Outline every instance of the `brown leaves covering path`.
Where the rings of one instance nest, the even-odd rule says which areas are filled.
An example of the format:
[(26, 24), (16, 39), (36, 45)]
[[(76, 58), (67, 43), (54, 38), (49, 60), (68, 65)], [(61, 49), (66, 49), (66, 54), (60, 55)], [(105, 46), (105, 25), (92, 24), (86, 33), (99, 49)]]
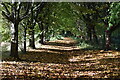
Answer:
[[(17, 61), (19, 62), (11, 61), (5, 61), (1, 62), (2, 68), (3, 69), (0, 69), (2, 72), (2, 77), (16, 78), (16, 79), (19, 78), (19, 79), (28, 78), (28, 80), (34, 79), (45, 78), (81, 78), (79, 77), (86, 78), (120, 78), (120, 52), (114, 51), (109, 52), (111, 53), (104, 52), (106, 53), (99, 51), (95, 51), (91, 50), (85, 51), (81, 50), (83, 51), (78, 51), (64, 52), (63, 54), (45, 53), (30, 53), (32, 52), (22, 55), (21, 54), (21, 58), (25, 60), (32, 61), (41, 61), (39, 62), (33, 62)], [(36, 56), (38, 57), (35, 57)], [(40, 58), (41, 57), (43, 58)], [(11, 76), (12, 75), (14, 76)], [(32, 79), (29, 79), (30, 78)]]
[(49, 45), (44, 45), (40, 46), (41, 49), (45, 49), (54, 50), (60, 50), (58, 51), (62, 50), (66, 51), (73, 50), (79, 50), (81, 49), (76, 46), (73, 46), (69, 47), (61, 46)]
[(68, 46), (66, 47), (71, 46), (75, 46), (73, 45), (77, 44), (77, 41), (73, 39), (68, 37), (64, 37), (64, 39), (63, 40), (59, 40), (51, 41), (46, 42), (46, 44), (51, 45), (55, 45), (64, 46)]
[[(0, 62), (0, 70), (1, 74), (0, 75), (3, 80), (38, 80), (45, 79), (58, 78), (62, 79), (63, 78), (112, 78), (110, 79), (116, 78), (120, 79), (120, 52), (118, 51), (112, 51), (94, 50), (85, 50), (75, 49), (76, 47), (67, 46), (47, 45), (42, 45), (41, 48), (37, 49), (31, 49), (25, 54), (21, 54), (19, 55), (21, 59), (20, 61), (13, 61), (15, 60), (11, 58), (5, 59), (3, 59), (3, 62)], [(67, 38), (63, 41), (67, 40), (66, 41), (70, 40), (70, 38)]]

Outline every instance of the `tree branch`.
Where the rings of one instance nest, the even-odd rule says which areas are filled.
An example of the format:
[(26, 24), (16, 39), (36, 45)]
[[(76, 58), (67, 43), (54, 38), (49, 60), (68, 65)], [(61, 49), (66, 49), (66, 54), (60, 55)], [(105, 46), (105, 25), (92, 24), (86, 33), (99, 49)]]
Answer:
[(28, 17), (29, 13), (30, 5), (30, 3), (27, 3), (27, 7), (26, 12), (23, 14), (24, 15), (20, 17), (20, 21), (27, 17)]
[(1, 3), (4, 7), (8, 15), (9, 13), (10, 15), (10, 12), (7, 7), (4, 3)]
[(2, 15), (10, 21), (13, 22), (12, 18), (3, 11), (2, 10)]
[(35, 20), (36, 21), (38, 22), (37, 19), (39, 13), (41, 12), (45, 5), (45, 2), (43, 2), (39, 5), (38, 6), (36, 9)]
[(17, 17), (20, 21), (20, 10), (22, 6), (22, 5), (21, 1), (17, 10), (18, 11), (17, 16)]

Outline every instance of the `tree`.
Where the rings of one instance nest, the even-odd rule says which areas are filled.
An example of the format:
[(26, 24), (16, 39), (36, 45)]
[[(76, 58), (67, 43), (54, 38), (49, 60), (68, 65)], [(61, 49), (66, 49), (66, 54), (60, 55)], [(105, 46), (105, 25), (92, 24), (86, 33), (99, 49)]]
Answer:
[(22, 33), (23, 33), (22, 37), (24, 38), (23, 41), (24, 44), (22, 50), (23, 53), (26, 53), (26, 39), (27, 35), (26, 37), (28, 26), (28, 20), (27, 22), (25, 18), (21, 23), (20, 25), (24, 28), (22, 29), (24, 29)]
[[(43, 11), (43, 9), (47, 3), (43, 2), (42, 1), (39, 5), (38, 2), (36, 5), (39, 7), (36, 9), (35, 20), (38, 24), (39, 28), (41, 32), (40, 37), (40, 43), (43, 44), (44, 44), (44, 36), (45, 38), (44, 31), (45, 33), (44, 29), (43, 22), (41, 14), (46, 15), (42, 13)], [(46, 13), (47, 13), (47, 12), (46, 11)]]
[(97, 22), (98, 21), (97, 18), (96, 8), (98, 7), (98, 3), (74, 3), (74, 7), (76, 8), (76, 14), (79, 15), (80, 19), (85, 22), (83, 23), (86, 24), (86, 31), (88, 36), (88, 40), (91, 41), (98, 43), (98, 39), (96, 33), (95, 26), (97, 25), (95, 25)]
[(43, 20), (44, 24), (47, 24), (47, 26), (50, 26), (45, 28), (48, 29), (48, 33), (45, 33), (52, 36), (53, 36), (55, 35), (53, 34), (58, 35), (61, 33), (63, 32), (61, 31), (66, 31), (64, 32), (70, 31), (74, 34), (76, 34), (78, 30), (75, 26), (76, 26), (75, 21), (76, 23), (77, 16), (73, 13), (73, 9), (71, 8), (71, 4), (73, 3), (49, 3), (49, 6), (47, 7), (49, 11), (49, 12), (48, 14), (48, 10), (46, 15), (47, 16), (43, 17)]
[[(19, 59), (18, 52), (18, 26), (21, 21), (28, 16), (29, 11), (30, 7), (30, 4), (29, 3), (15, 2), (6, 2), (2, 3), (2, 4), (4, 8), (3, 12), (2, 10), (2, 15), (9, 21), (11, 22), (11, 27), (10, 25), (12, 34), (10, 35), (12, 35), (11, 38), (11, 51), (10, 56), (11, 56), (15, 58)], [(25, 10), (24, 15), (22, 11), (24, 8)]]
[(28, 17), (29, 24), (29, 28), (28, 26), (29, 30), (29, 37), (30, 35), (29, 40), (29, 46), (34, 49), (35, 49), (35, 45), (34, 34), (34, 27), (36, 23), (34, 17), (34, 10), (33, 12), (34, 7), (33, 4), (35, 3), (32, 3), (31, 7), (32, 6), (30, 10), (31, 12), (31, 14), (29, 18)]
[(120, 26), (120, 16), (119, 18), (120, 14), (120, 3), (118, 2), (119, 3), (115, 2), (117, 3), (111, 3), (109, 10), (109, 15), (110, 13), (108, 23), (109, 24), (106, 31), (106, 50), (109, 50), (111, 46), (111, 36), (112, 32), (116, 30), (116, 29), (120, 27), (119, 24)]

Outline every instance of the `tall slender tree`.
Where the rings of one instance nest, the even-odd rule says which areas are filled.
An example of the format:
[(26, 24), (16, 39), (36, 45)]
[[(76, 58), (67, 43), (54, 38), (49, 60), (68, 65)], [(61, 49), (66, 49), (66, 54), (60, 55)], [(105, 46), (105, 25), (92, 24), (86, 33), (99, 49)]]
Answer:
[(36, 9), (35, 18), (35, 20), (38, 24), (39, 28), (41, 32), (40, 37), (40, 43), (43, 44), (44, 44), (44, 30), (43, 21), (40, 15), (42, 14), (43, 10), (43, 9), (47, 3), (43, 2), (40, 3), (38, 4), (39, 3), (35, 4), (39, 7)]

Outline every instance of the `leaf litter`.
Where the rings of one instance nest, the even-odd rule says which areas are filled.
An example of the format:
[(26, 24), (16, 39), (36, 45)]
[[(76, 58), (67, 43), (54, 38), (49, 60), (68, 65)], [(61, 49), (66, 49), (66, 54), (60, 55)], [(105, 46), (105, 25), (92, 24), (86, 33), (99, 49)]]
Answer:
[[(56, 49), (56, 45), (54, 46), (55, 50), (51, 49), (51, 43), (50, 45), (42, 45), (43, 48), (33, 49), (28, 50), (26, 54), (20, 54), (19, 56), (21, 60), (17, 61), (16, 61), (12, 58), (8, 58), (2, 59), (2, 62), (0, 62), (0, 70), (1, 74), (0, 75), (3, 80), (7, 79), (8, 80), (38, 80), (43, 79), (60, 78), (60, 79), (67, 78), (112, 78), (120, 78), (120, 52), (111, 50), (112, 51), (96, 50), (74, 50), (74, 47), (68, 46), (65, 48), (62, 48), (64, 47), (63, 45), (65, 41), (65, 44), (68, 39), (70, 42), (70, 38), (65, 38), (67, 39), (59, 41), (60, 45), (62, 43), (62, 46), (59, 46), (58, 45)], [(74, 42), (73, 40), (72, 44)], [(51, 42), (52, 43), (53, 45), (53, 42)], [(61, 48), (63, 49), (58, 49)], [(64, 41), (62, 42), (60, 41)], [(56, 44), (56, 41), (55, 43)], [(48, 47), (49, 46), (49, 49)], [(67, 50), (64, 50), (65, 49)]]
[[(50, 53), (45, 53), (29, 52), (26, 54), (24, 54), (20, 55), (21, 59), (22, 60), (23, 58), (23, 61), (13, 61), (11, 59), (3, 60), (0, 65), (2, 66), (0, 70), (2, 73), (0, 76), (2, 76), (2, 78), (7, 78), (12, 79), (16, 78), (17, 79), (22, 79), (24, 78), (29, 79), (50, 78), (78, 78), (82, 77), (87, 78), (112, 78), (110, 77), (120, 78), (119, 75), (120, 77), (120, 52), (116, 51), (112, 51), (111, 53), (101, 53), (99, 50), (93, 51), (93, 54), (89, 54), (89, 50), (87, 51), (81, 50), (83, 51), (78, 51), (64, 52), (60, 53), (62, 54)], [(27, 61), (24, 61), (25, 60)]]

